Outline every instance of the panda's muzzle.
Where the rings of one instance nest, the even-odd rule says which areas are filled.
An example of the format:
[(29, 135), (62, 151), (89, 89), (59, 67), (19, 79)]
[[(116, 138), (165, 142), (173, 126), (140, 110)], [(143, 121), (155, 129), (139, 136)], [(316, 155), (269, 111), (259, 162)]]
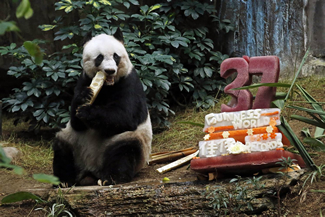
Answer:
[(113, 75), (115, 72), (115, 70), (105, 70), (106, 74), (109, 75)]
[(115, 80), (115, 76), (114, 75), (116, 71), (114, 70), (104, 70), (107, 75), (106, 77), (106, 81), (105, 79), (107, 85), (114, 85)]

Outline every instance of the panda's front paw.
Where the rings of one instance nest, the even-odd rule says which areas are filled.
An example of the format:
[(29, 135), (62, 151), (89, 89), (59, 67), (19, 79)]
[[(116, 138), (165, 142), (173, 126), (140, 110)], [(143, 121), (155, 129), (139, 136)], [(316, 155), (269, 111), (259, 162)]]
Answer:
[(78, 103), (78, 104), (82, 105), (90, 102), (94, 94), (93, 95), (93, 90), (89, 87), (84, 88), (81, 92), (80, 92), (76, 98), (76, 100)]
[(102, 181), (100, 178), (97, 183), (99, 186), (112, 186), (112, 183), (107, 180)]
[(77, 108), (76, 115), (77, 117), (82, 120), (87, 120), (89, 118), (91, 111), (90, 113), (91, 107), (91, 105), (86, 105), (88, 104), (80, 106)]

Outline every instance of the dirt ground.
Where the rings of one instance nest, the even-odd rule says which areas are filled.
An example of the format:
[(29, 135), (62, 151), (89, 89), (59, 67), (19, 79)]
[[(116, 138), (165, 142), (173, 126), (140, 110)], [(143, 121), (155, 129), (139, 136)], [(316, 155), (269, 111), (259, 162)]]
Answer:
[[(320, 216), (322, 211), (325, 213), (325, 193), (319, 192), (315, 192), (314, 190), (325, 190), (325, 177), (314, 181), (311, 185), (309, 180), (301, 192), (290, 192), (282, 199), (280, 204), (282, 216)], [(40, 183), (32, 179), (32, 174), (41, 173), (51, 174), (51, 165), (49, 164), (41, 169), (34, 170), (34, 169), (27, 171), (27, 174), (21, 176), (15, 174), (11, 171), (0, 169), (0, 199), (9, 194), (21, 191), (30, 191), (35, 192), (35, 189), (51, 189), (51, 185)], [(187, 165), (164, 174), (160, 174), (155, 170), (165, 164), (156, 164), (158, 165), (147, 166), (136, 176), (132, 182), (124, 185), (134, 185), (140, 183), (154, 183), (161, 182), (164, 177), (168, 177), (171, 182), (179, 182), (192, 181), (197, 179), (197, 174), (189, 169)], [(0, 205), (0, 216), (6, 217), (17, 216), (45, 216), (48, 214), (43, 211), (34, 211), (35, 208), (43, 206), (36, 204), (32, 201), (27, 201), (6, 205), (4, 204)], [(316, 165), (325, 165), (325, 153), (320, 151), (313, 150), (307, 146), (307, 149)], [(301, 129), (307, 126), (312, 133), (315, 128), (298, 121), (292, 120), (291, 119), (290, 124), (296, 134), (302, 139)], [(324, 82), (319, 86), (312, 88), (311, 94), (317, 101), (324, 101), (324, 89), (325, 87)], [(277, 216), (276, 212), (267, 211), (258, 216)], [(47, 138), (54, 137), (54, 132), (50, 132)], [(39, 195), (46, 199), (47, 194), (43, 192)], [(22, 132), (17, 136), (30, 136), (27, 134)], [(290, 115), (292, 111), (288, 110), (286, 115)], [(9, 132), (5, 132), (3, 133), (9, 136)], [(298, 112), (297, 114), (306, 115)]]

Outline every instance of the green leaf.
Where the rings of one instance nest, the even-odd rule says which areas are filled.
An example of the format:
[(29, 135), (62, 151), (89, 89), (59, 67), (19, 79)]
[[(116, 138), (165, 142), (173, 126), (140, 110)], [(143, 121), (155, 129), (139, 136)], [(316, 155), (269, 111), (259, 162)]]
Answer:
[(18, 27), (17, 27), (15, 22), (13, 21), (6, 22), (2, 21), (0, 21), (0, 35), (3, 35), (5, 32), (10, 31), (16, 31), (16, 32), (20, 31)]
[(254, 84), (249, 86), (245, 86), (238, 88), (234, 88), (231, 90), (240, 90), (251, 89), (260, 87), (264, 86), (271, 87), (285, 87), (289, 88), (290, 86), (290, 84), (282, 83), (260, 83), (258, 84)]
[(292, 82), (287, 94), (286, 98), (285, 99), (285, 103), (289, 97), (291, 91), (295, 83), (295, 82), (299, 75), (305, 62), (307, 58), (309, 53), (309, 49), (308, 49), (305, 54), (303, 58), (296, 74), (293, 81)]
[(58, 178), (58, 177), (52, 175), (42, 174), (33, 174), (33, 178), (38, 181), (43, 183), (47, 183), (51, 184), (56, 185), (60, 184), (60, 182)]
[(284, 107), (284, 100), (278, 99), (280, 100), (276, 100), (272, 102), (276, 107), (282, 110)]
[[(317, 103), (317, 102), (303, 87), (297, 84), (296, 87), (297, 85), (297, 87), (303, 95), (306, 100), (310, 103), (313, 103), (311, 104), (314, 109), (318, 111), (324, 111), (321, 105)], [(325, 116), (321, 115), (320, 117), (325, 121)]]
[(204, 67), (204, 71), (207, 76), (210, 77), (212, 76), (213, 72), (213, 70), (209, 67)]
[(296, 106), (288, 106), (286, 107), (296, 109), (298, 110), (307, 112), (312, 113), (318, 114), (321, 115), (325, 115), (325, 111), (317, 110), (310, 109), (302, 107)]
[(0, 163), (0, 167), (4, 167), (9, 169), (13, 169), (14, 172), (19, 175), (22, 175), (24, 170), (22, 170), (24, 169), (18, 166), (7, 163)]
[(158, 9), (162, 7), (162, 5), (158, 4), (151, 6), (148, 12), (148, 14), (153, 11)]
[(314, 135), (315, 138), (320, 138), (325, 136), (324, 134), (323, 136), (325, 129), (324, 128), (316, 127)]
[(305, 127), (300, 131), (305, 134), (305, 137), (311, 137), (311, 135), (309, 129), (306, 127)]
[(309, 137), (307, 137), (303, 139), (303, 142), (307, 144), (308, 144), (314, 148), (317, 148), (317, 150), (325, 150), (325, 144), (321, 141), (317, 139)]
[(68, 13), (72, 11), (73, 10), (73, 6), (68, 6), (65, 8), (65, 12)]
[(110, 1), (104, 0), (100, 0), (98, 1), (104, 5), (111, 5)]
[(43, 54), (40, 49), (40, 47), (36, 44), (30, 41), (25, 41), (23, 45), (24, 45), (25, 48), (28, 52), (34, 59), (35, 63), (39, 65), (42, 63), (43, 59)]
[(17, 6), (16, 13), (16, 17), (19, 18), (24, 17), (25, 19), (29, 19), (33, 14), (33, 9), (31, 7), (29, 0), (22, 0), (18, 7)]
[(317, 168), (315, 164), (307, 151), (304, 146), (295, 134), (286, 120), (283, 116), (280, 117), (281, 123), (282, 124), (278, 126), (279, 130), (287, 137), (291, 144), (292, 144), (296, 147), (307, 166), (313, 170), (317, 170)]
[(128, 1), (134, 5), (139, 5), (139, 4), (138, 0), (130, 0)]
[(309, 124), (313, 125), (318, 127), (325, 128), (325, 123), (313, 120), (314, 119), (307, 118), (303, 116), (297, 115), (291, 115), (290, 117), (293, 119), (295, 119), (306, 123)]
[(32, 199), (36, 201), (37, 202), (47, 202), (42, 199), (34, 194), (27, 192), (18, 192), (9, 195), (3, 198), (1, 201), (2, 204), (18, 202), (20, 201)]
[(171, 44), (173, 47), (178, 48), (179, 46), (179, 42), (177, 41), (172, 41)]
[(123, 2), (123, 5), (127, 8), (131, 7), (130, 6), (130, 3), (128, 2)]
[(43, 24), (45, 25), (39, 25), (39, 28), (43, 31), (48, 31), (53, 29), (57, 26), (55, 25)]

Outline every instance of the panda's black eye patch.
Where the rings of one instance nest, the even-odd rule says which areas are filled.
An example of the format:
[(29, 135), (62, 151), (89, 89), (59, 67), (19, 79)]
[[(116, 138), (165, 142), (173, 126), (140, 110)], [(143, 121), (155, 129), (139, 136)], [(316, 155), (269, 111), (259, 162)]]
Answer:
[(104, 58), (105, 57), (101, 54), (97, 56), (95, 60), (95, 66), (98, 67), (102, 62)]
[(118, 54), (114, 53), (113, 56), (114, 60), (116, 63), (116, 65), (120, 65), (119, 64), (121, 58)]

